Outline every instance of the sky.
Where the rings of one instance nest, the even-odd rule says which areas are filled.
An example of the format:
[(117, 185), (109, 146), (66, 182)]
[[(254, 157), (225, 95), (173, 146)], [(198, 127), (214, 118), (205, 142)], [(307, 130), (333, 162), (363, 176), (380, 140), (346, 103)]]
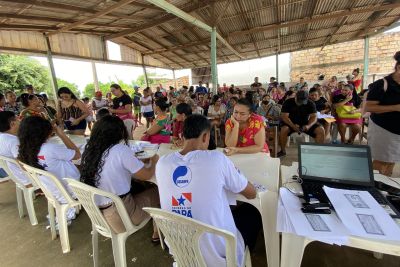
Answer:
[[(218, 80), (221, 85), (224, 83), (228, 84), (243, 85), (247, 85), (253, 82), (254, 77), (259, 77), (260, 82), (267, 82), (271, 76), (276, 76), (276, 69), (275, 56), (271, 56), (262, 58), (218, 65)], [(77, 84), (79, 90), (83, 91), (86, 85), (93, 82), (93, 77), (91, 63), (88, 61), (83, 61), (54, 58), (55, 71), (57, 77), (68, 81)], [(142, 67), (127, 66), (114, 64), (96, 63), (96, 68), (98, 80), (105, 83), (110, 81), (121, 80), (129, 84), (139, 76), (143, 74)], [(279, 55), (279, 80), (286, 82), (290, 80), (290, 53)], [(121, 60), (120, 47), (116, 44), (108, 41), (107, 43), (110, 60)], [(162, 77), (172, 79), (173, 75), (171, 70), (155, 68), (147, 68), (147, 73), (154, 73), (158, 77)], [(191, 81), (191, 73), (190, 69), (184, 69), (175, 71), (176, 78), (188, 75)], [(43, 66), (48, 66), (46, 57), (33, 57), (38, 60)], [(400, 31), (400, 27), (398, 27), (386, 32), (396, 32)]]

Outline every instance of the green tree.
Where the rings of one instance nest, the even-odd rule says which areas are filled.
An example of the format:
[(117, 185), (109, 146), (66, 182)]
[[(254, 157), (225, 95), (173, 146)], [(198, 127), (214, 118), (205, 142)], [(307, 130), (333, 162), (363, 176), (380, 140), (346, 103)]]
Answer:
[(81, 93), (79, 90), (77, 85), (73, 83), (66, 81), (62, 79), (57, 78), (57, 82), (58, 88), (64, 87), (68, 87), (75, 95), (78, 99), (79, 97), (80, 99)]
[(94, 95), (95, 91), (95, 87), (93, 83), (91, 83), (86, 85), (83, 92), (83, 96), (86, 97), (92, 98)]
[(50, 83), (50, 78), (48, 69), (40, 64), (37, 60), (24, 56), (14, 55), (0, 54), (0, 90), (10, 90), (14, 91), (17, 95), (23, 92), (25, 85), (31, 84), (35, 87), (37, 92), (45, 92), (50, 96), (54, 95), (53, 94)]

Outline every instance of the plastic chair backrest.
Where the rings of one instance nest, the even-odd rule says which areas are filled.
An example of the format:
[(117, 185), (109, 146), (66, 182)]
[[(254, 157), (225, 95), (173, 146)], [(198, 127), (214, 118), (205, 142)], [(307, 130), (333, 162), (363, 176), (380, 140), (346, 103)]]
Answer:
[(193, 266), (206, 267), (206, 264), (200, 250), (200, 238), (203, 234), (208, 233), (218, 235), (225, 239), (226, 249), (226, 266), (231, 267), (237, 266), (236, 237), (230, 232), (216, 228), (212, 226), (178, 214), (160, 209), (154, 208), (144, 208), (142, 209), (149, 213), (166, 238), (166, 240), (173, 254), (175, 260), (178, 266)]
[(48, 189), (40, 178), (42, 176), (44, 176), (57, 188), (68, 204), (76, 204), (77, 202), (71, 196), (66, 189), (62, 183), (56, 176), (51, 173), (47, 171), (36, 168), (26, 164), (18, 160), (19, 165), (21, 166), (23, 171), (32, 179), (35, 184), (41, 188), (46, 197), (48, 201), (54, 205), (61, 205), (61, 204)]
[(133, 132), (136, 124), (134, 120), (132, 119), (125, 119), (127, 120), (123, 120), (125, 126), (128, 132), (129, 137), (133, 137)]
[(65, 180), (75, 194), (79, 201), (86, 211), (91, 220), (92, 224), (96, 228), (98, 232), (107, 237), (111, 237), (112, 229), (106, 221), (101, 211), (97, 205), (95, 200), (97, 196), (102, 196), (108, 198), (113, 202), (124, 225), (126, 232), (136, 227), (132, 223), (130, 218), (122, 201), (120, 197), (116, 195), (102, 190), (88, 185), (81, 182), (73, 179), (65, 178)]
[(271, 157), (266, 155), (266, 153), (258, 153), (254, 154), (235, 154), (229, 157), (235, 165), (244, 175), (249, 181), (258, 183), (265, 186), (269, 191), (278, 192), (279, 187), (280, 163), (280, 159)]
[[(10, 179), (19, 187), (25, 187), (25, 185), (18, 180), (10, 169), (7, 163), (14, 164), (18, 167), (20, 167), (19, 166), (18, 162), (14, 159), (2, 156), (0, 156), (0, 168), (2, 168), (7, 174)], [(31, 180), (30, 178), (29, 180)]]

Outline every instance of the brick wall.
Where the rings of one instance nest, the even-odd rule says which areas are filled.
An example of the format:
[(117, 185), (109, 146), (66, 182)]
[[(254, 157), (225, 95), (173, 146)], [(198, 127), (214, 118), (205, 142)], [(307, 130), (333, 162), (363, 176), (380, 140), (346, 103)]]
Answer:
[[(189, 87), (189, 76), (182, 76), (184, 77), (177, 78), (176, 81), (177, 89), (181, 88), (184, 84), (185, 85)], [(169, 88), (169, 86), (175, 87), (175, 83), (173, 79), (172, 80), (168, 80), (168, 81), (163, 83), (163, 88)]]
[[(363, 70), (364, 40), (358, 40), (349, 42), (327, 46), (322, 50), (318, 48), (300, 51), (291, 53), (291, 71), (290, 73), (291, 81), (298, 81), (300, 77), (304, 77), (307, 81), (316, 80), (319, 74), (325, 74), (326, 79), (334, 75), (340, 78), (344, 78), (349, 74), (351, 74), (352, 70), (358, 67), (362, 74)], [(377, 78), (382, 77), (384, 74), (392, 72), (395, 63), (393, 59), (395, 52), (400, 50), (400, 32), (395, 33), (381, 34), (371, 38), (369, 42), (369, 70), (368, 81), (372, 82), (373, 76), (375, 73)]]

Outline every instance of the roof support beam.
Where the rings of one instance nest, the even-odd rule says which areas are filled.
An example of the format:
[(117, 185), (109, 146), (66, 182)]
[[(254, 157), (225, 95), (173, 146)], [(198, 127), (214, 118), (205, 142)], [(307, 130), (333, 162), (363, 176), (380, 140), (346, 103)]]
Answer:
[[(53, 31), (58, 29), (57, 27), (53, 26), (46, 26), (30, 24), (31, 25), (11, 24), (0, 24), (0, 29), (8, 30), (33, 31)], [(111, 31), (106, 31), (102, 30), (102, 31), (87, 29), (71, 29), (70, 32), (85, 33), (92, 34), (105, 35), (111, 33)]]
[[(164, 48), (167, 48), (157, 40), (154, 38), (144, 33), (140, 33), (140, 35), (158, 45)], [(176, 52), (170, 52), (175, 55), (175, 57), (179, 58), (185, 61), (189, 61), (187, 59), (182, 57), (182, 56), (175, 53)], [(183, 67), (181, 63), (170, 58), (166, 57), (169, 60), (181, 67)]]
[[(176, 15), (169, 14), (157, 20), (152, 21), (124, 31), (107, 36), (106, 37), (107, 40), (114, 39), (119, 37), (128, 35), (148, 29), (170, 21), (176, 19)], [(208, 6), (210, 4), (211, 0), (204, 0), (199, 3), (195, 4), (194, 4), (186, 8), (183, 8), (183, 11), (188, 13), (196, 11)], [(218, 0), (216, 1), (220, 1), (222, 0)]]
[[(258, 45), (256, 41), (255, 40), (254, 36), (251, 34), (250, 33), (250, 38), (252, 42), (259, 58), (260, 56), (261, 58)], [(241, 0), (237, 1), (237, 2), (239, 6), (240, 12), (242, 12), (243, 14), (244, 10), (243, 5)], [(246, 27), (249, 31), (250, 27), (249, 23), (247, 17), (247, 16), (243, 18), (245, 22)]]
[[(347, 21), (349, 17), (350, 16), (344, 16), (339, 23), (334, 31), (328, 36), (327, 37), (323, 44), (321, 48), (321, 52), (322, 51), (326, 44), (331, 42), (331, 41), (333, 37)], [(350, 6), (349, 10), (351, 10), (351, 8), (353, 8), (356, 3), (357, 2), (353, 1)]]
[[(152, 50), (150, 48), (151, 51), (144, 52), (145, 55), (149, 55), (156, 54), (163, 52), (166, 52), (178, 50), (184, 48), (188, 48), (194, 46), (205, 45), (209, 43), (210, 42), (208, 38), (206, 38), (198, 41), (186, 43), (181, 45), (170, 47), (166, 49), (162, 49)], [(334, 28), (332, 27), (325, 27), (327, 28), (323, 28), (316, 30), (299, 32), (294, 34), (287, 35), (286, 37), (290, 38), (294, 36), (301, 35), (303, 35), (307, 33), (312, 34), (321, 30), (326, 30)], [(239, 43), (233, 44), (234, 48), (245, 44), (249, 44), (246, 42), (244, 43)], [(210, 50), (208, 50), (200, 50), (200, 52), (206, 52)], [(320, 39), (324, 37), (321, 37), (317, 38), (311, 40)], [(277, 36), (275, 36), (270, 39), (274, 39), (278, 37)], [(270, 41), (268, 40), (261, 40), (264, 41)], [(272, 47), (270, 48), (274, 47), (276, 46), (270, 46)], [(231, 56), (232, 54), (228, 55)]]
[[(162, 8), (168, 12), (175, 15), (180, 18), (191, 23), (204, 30), (205, 30), (210, 33), (213, 31), (211, 26), (210, 26), (196, 18), (164, 0), (145, 0), (153, 4)], [(238, 57), (243, 58), (243, 56), (235, 49), (218, 33), (216, 33), (216, 36), (218, 40), (238, 56)]]
[[(94, 8), (86, 8), (73, 5), (64, 4), (60, 3), (56, 3), (48, 1), (30, 0), (1, 0), (0, 2), (8, 2), (13, 3), (26, 4), (43, 7), (46, 8), (54, 9), (58, 9), (64, 11), (73, 11), (80, 12), (88, 14), (96, 14), (97, 10)], [(107, 16), (119, 19), (121, 18), (134, 20), (137, 21), (143, 18), (139, 16), (134, 17), (121, 13), (120, 13), (113, 12), (106, 15)], [(135, 3), (136, 6), (139, 6), (138, 3)], [(155, 8), (159, 9), (158, 7), (152, 6)]]
[(333, 37), (347, 21), (348, 20), (348, 16), (344, 16), (346, 17), (343, 17), (332, 33), (328, 35), (323, 44), (321, 48), (321, 52), (323, 50), (326, 45), (330, 43)]
[(134, 1), (135, 0), (123, 0), (101, 11), (97, 12), (94, 14), (85, 19), (75, 22), (67, 26), (61, 28), (56, 31), (48, 33), (48, 37), (49, 36), (59, 33), (64, 32), (82, 25), (87, 23), (97, 18), (107, 14), (130, 3)]
[[(157, 27), (162, 30), (164, 33), (174, 36), (178, 41), (180, 45), (184, 44), (179, 40), (178, 36), (174, 34), (174, 33), (167, 30), (161, 25)], [(195, 52), (196, 51), (190, 51), (195, 55), (201, 60), (206, 61), (204, 62), (209, 63), (209, 60), (208, 60)]]
[(396, 4), (379, 5), (360, 7), (355, 8), (348, 10), (337, 12), (332, 12), (327, 14), (310, 17), (308, 17), (301, 19), (278, 23), (263, 26), (254, 28), (249, 30), (239, 31), (234, 32), (230, 33), (228, 39), (231, 37), (239, 36), (254, 33), (273, 30), (282, 28), (287, 27), (301, 25), (310, 23), (320, 21), (342, 17), (347, 16), (358, 14), (366, 13), (375, 11), (379, 11), (388, 10), (400, 7), (400, 3), (394, 3)]
[(146, 55), (148, 55), (156, 54), (160, 53), (173, 51), (191, 47), (201, 45), (205, 45), (209, 43), (210, 41), (208, 37), (207, 39), (203, 39), (199, 41), (192, 42), (179, 45), (168, 48), (155, 50), (148, 52), (143, 53)]
[[(387, 14), (390, 11), (388, 10), (383, 10), (385, 11), (380, 11), (376, 12), (369, 17), (367, 21), (366, 26), (356, 34), (356, 37), (360, 37), (364, 35), (368, 32), (371, 25), (372, 25)], [(396, 2), (400, 2), (399, 0)]]
[[(307, 26), (307, 31), (305, 35), (304, 33), (304, 35), (301, 42), (302, 42), (302, 48), (304, 47), (305, 41), (307, 38), (308, 32), (310, 29), (311, 23), (308, 23)], [(314, 0), (313, 6), (312, 8), (311, 17), (313, 17), (315, 15), (315, 11), (318, 6), (319, 0)]]
[[(58, 18), (37, 16), (25, 15), (16, 14), (4, 13), (0, 13), (0, 18), (11, 19), (17, 19), (35, 21), (47, 22), (62, 23), (74, 23), (75, 21), (70, 19), (66, 19)], [(91, 26), (109, 28), (117, 28), (121, 29), (125, 28), (129, 28), (129, 26), (120, 25), (122, 26), (108, 24), (88, 23), (86, 23), (86, 25)]]
[(225, 13), (225, 12), (228, 8), (232, 2), (234, 0), (228, 0), (224, 6), (221, 13), (214, 19), (214, 25), (217, 26), (220, 21)]
[[(277, 33), (278, 39), (277, 37), (278, 44), (276, 52), (278, 56), (280, 52), (281, 41), (281, 37), (280, 28), (277, 29)], [(280, 4), (281, 0), (278, 0), (278, 5), (276, 6), (277, 22), (279, 24), (281, 23)]]

